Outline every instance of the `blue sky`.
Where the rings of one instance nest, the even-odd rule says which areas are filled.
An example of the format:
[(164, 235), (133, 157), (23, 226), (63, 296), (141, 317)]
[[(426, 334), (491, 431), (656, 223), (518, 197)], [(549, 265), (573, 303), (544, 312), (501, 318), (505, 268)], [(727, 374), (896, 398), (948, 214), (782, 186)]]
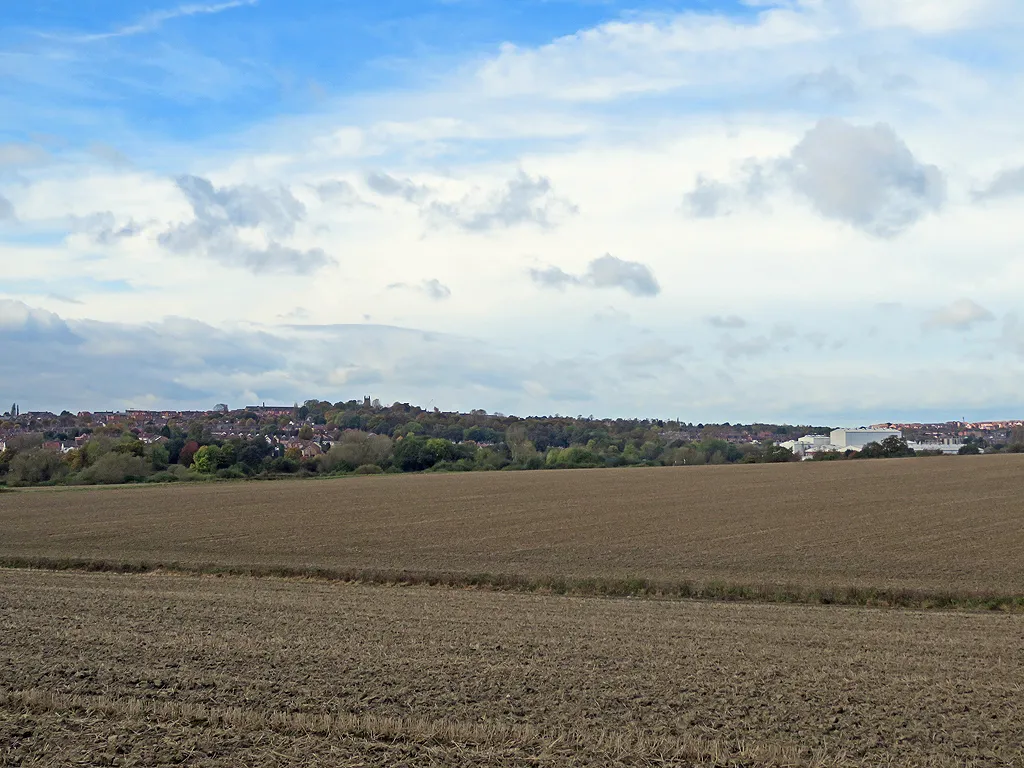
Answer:
[(47, 132), (56, 117), (75, 127), (75, 136), (62, 136), (72, 148), (107, 139), (111, 128), (188, 142), (231, 133), (273, 117), (314, 111), (338, 96), (414, 87), (467, 59), (487, 56), (504, 43), (530, 47), (618, 18), (658, 17), (686, 10), (722, 10), (748, 17), (751, 10), (738, 3), (668, 2), (641, 8), (612, 1), (533, 0), (502, 3), (484, 0), (385, 1), (372, 3), (265, 0), (223, 0), (166, 5), (125, 2), (63, 2), (18, 4), (6, 10), (0, 41), (5, 53), (0, 65), (7, 84), (0, 92), (14, 118), (4, 130), (9, 139)]
[(41, 408), (97, 408), (363, 396), (507, 412), (849, 423), (918, 418), (1000, 417), (1024, 410), (1018, 383), (1024, 368), (1024, 264), (1016, 213), (1024, 197), (1024, 9), (1016, 0), (783, 0), (634, 3), (559, 0), (339, 3), (266, 0), (131, 3), (51, 1), (7, 5), (0, 26), (0, 342), (8, 362), (0, 371), (0, 397)]

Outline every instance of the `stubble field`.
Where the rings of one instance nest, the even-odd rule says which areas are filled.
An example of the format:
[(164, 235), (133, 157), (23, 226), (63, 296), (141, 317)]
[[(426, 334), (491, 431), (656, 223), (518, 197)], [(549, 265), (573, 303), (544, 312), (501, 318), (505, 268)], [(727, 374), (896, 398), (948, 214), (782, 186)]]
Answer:
[[(374, 477), (327, 481), (22, 491), (0, 494), (0, 626), (0, 766), (116, 765), (123, 766), (616, 766), (1024, 766), (1024, 456), (764, 466)], [(560, 583), (578, 592), (746, 598), (747, 602), (604, 598), (555, 595)], [(1005, 610), (921, 610), (779, 603), (827, 601), (1000, 608)], [(23, 570), (19, 566), (148, 570), (142, 573)], [(316, 575), (324, 578), (255, 578), (211, 573)], [(383, 585), (387, 583), (446, 583), (450, 588)]]
[(359, 765), (598, 766), (609, 765), (848, 765), (1014, 766), (1024, 761), (1024, 616), (999, 614), (587, 598), (228, 577), (0, 571), (0, 618), (4, 630), (0, 685), (0, 765), (354, 766)]
[(208, 565), (253, 569), (334, 570), (340, 573), (485, 574), (534, 579), (646, 580), (666, 584), (790, 585), (795, 592), (850, 587), (960, 594), (1024, 596), (1024, 455), (784, 465), (368, 477), (342, 480), (24, 491), (0, 495), (0, 559), (13, 564), (33, 558), (102, 560), (110, 563)]

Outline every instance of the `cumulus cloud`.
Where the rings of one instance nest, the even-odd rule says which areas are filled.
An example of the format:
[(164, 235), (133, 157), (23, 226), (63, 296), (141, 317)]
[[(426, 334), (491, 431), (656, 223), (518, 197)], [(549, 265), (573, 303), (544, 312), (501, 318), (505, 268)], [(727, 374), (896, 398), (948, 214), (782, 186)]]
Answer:
[(144, 230), (144, 226), (133, 219), (130, 219), (123, 223), (119, 223), (113, 213), (109, 211), (104, 211), (81, 217), (71, 217), (71, 227), (74, 231), (87, 233), (97, 243), (101, 245), (112, 245), (118, 242), (141, 234)]
[(529, 273), (532, 280), (541, 287), (561, 290), (571, 286), (577, 286), (591, 288), (619, 288), (634, 296), (641, 297), (653, 297), (660, 293), (661, 288), (649, 266), (638, 262), (627, 261), (607, 254), (590, 262), (585, 273), (581, 275), (573, 275), (553, 266), (541, 269), (531, 269)]
[(857, 98), (858, 94), (857, 87), (852, 78), (832, 66), (819, 71), (805, 74), (797, 78), (792, 87), (793, 94), (799, 97), (821, 98), (833, 101), (851, 101)]
[(277, 235), (290, 235), (294, 230), (295, 224), (304, 218), (306, 211), (305, 206), (284, 187), (267, 190), (250, 185), (217, 188), (206, 178), (184, 174), (176, 179), (176, 184), (191, 205), (197, 219), (243, 227), (266, 226)]
[[(30, 342), (44, 337), (63, 344), (73, 343), (78, 340), (63, 320), (57, 315), (48, 311), (30, 306), (22, 302), (8, 299), (0, 299), (0, 337), (12, 341)], [(12, 364), (18, 362), (11, 359)]]
[(988, 200), (1020, 195), (1024, 195), (1024, 166), (1018, 168), (1008, 169), (1001, 172), (984, 188), (973, 192), (973, 199), (977, 202), (983, 202)]
[(442, 301), (451, 297), (451, 289), (435, 278), (427, 279), (415, 284), (400, 282), (388, 285), (388, 290), (409, 290), (421, 293), (431, 299), (437, 301)]
[(578, 213), (576, 205), (554, 193), (550, 180), (543, 176), (533, 177), (520, 170), (516, 177), (507, 182), (502, 189), (481, 196), (477, 194), (467, 196), (457, 203), (432, 202), (427, 212), (433, 218), (454, 224), (467, 231), (479, 232), (525, 224), (534, 224), (543, 228), (552, 228), (562, 217)]
[(747, 321), (737, 315), (729, 315), (725, 316), (712, 316), (707, 319), (707, 323), (711, 326), (718, 329), (741, 329), (747, 327)]
[(728, 186), (699, 177), (696, 188), (687, 195), (694, 215), (713, 215), (722, 213), (721, 202), (728, 193), (751, 201), (762, 197), (775, 187), (784, 185), (806, 200), (824, 217), (843, 222), (878, 238), (891, 238), (900, 234), (929, 213), (941, 210), (946, 198), (946, 178), (937, 166), (920, 162), (889, 125), (881, 123), (869, 126), (854, 125), (838, 118), (827, 118), (818, 122), (787, 155), (764, 163), (746, 163), (742, 183)]
[(323, 203), (339, 203), (343, 205), (353, 205), (362, 201), (352, 184), (345, 180), (330, 180), (313, 186), (313, 190)]
[(729, 213), (724, 206), (731, 194), (731, 188), (726, 184), (698, 175), (694, 189), (684, 195), (684, 206), (694, 218), (712, 218)]
[(13, 219), (17, 217), (15, 211), (13, 204), (7, 199), (4, 196), (0, 195), (0, 221)]
[(938, 211), (944, 203), (946, 187), (944, 176), (937, 166), (920, 163), (890, 126), (881, 122), (872, 126), (856, 126), (840, 119), (830, 118), (819, 122), (781, 163), (781, 170), (789, 179), (794, 189), (806, 197), (822, 215), (850, 224), (876, 236), (889, 237), (897, 235), (931, 211)]
[(49, 158), (48, 152), (38, 145), (20, 142), (6, 142), (0, 144), (0, 166), (19, 166), (34, 165), (46, 162)]
[(945, 329), (959, 331), (965, 331), (969, 330), (979, 323), (990, 322), (995, 319), (994, 314), (984, 307), (969, 299), (961, 299), (941, 308), (931, 314), (925, 324), (927, 328)]
[(382, 172), (372, 172), (366, 175), (366, 183), (369, 188), (378, 194), (385, 197), (398, 197), (412, 203), (422, 203), (430, 196), (431, 190), (426, 186), (416, 184), (408, 179), (398, 179)]
[[(333, 259), (320, 248), (303, 250), (278, 243), (273, 237), (293, 235), (296, 224), (305, 218), (306, 207), (283, 187), (268, 190), (249, 185), (218, 188), (205, 178), (194, 176), (180, 176), (175, 183), (193, 208), (194, 220), (168, 228), (157, 237), (160, 245), (175, 253), (205, 256), (229, 266), (243, 267), (255, 273), (278, 272), (308, 274), (332, 263)], [(240, 229), (256, 229), (262, 234), (265, 245), (257, 245), (239, 236)]]
[(570, 274), (560, 268), (553, 266), (541, 269), (533, 268), (529, 272), (531, 278), (534, 282), (542, 287), (561, 290), (571, 285), (578, 285), (582, 284), (581, 278)]

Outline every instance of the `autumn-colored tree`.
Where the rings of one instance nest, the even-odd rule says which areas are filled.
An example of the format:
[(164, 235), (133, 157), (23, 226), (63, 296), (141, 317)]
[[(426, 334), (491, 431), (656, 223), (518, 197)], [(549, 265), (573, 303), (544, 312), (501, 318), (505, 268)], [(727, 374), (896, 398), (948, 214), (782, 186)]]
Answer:
[(178, 463), (187, 467), (191, 465), (195, 455), (200, 448), (199, 443), (193, 440), (186, 443), (181, 449), (179, 454)]

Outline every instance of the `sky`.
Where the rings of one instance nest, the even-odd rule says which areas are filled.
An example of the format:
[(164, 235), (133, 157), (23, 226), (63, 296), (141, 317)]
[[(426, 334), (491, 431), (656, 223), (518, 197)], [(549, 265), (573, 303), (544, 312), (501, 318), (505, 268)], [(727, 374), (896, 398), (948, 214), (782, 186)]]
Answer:
[(1014, 0), (688, 0), (624, 3), (613, 0), (380, 0), (374, 3), (280, 0), (173, 1), (40, 0), (2, 5), (0, 29), (0, 398), (28, 410), (231, 407), (370, 397), (450, 410), (721, 421), (834, 424), (1020, 417), (1024, 410), (1024, 51), (1024, 3)]

